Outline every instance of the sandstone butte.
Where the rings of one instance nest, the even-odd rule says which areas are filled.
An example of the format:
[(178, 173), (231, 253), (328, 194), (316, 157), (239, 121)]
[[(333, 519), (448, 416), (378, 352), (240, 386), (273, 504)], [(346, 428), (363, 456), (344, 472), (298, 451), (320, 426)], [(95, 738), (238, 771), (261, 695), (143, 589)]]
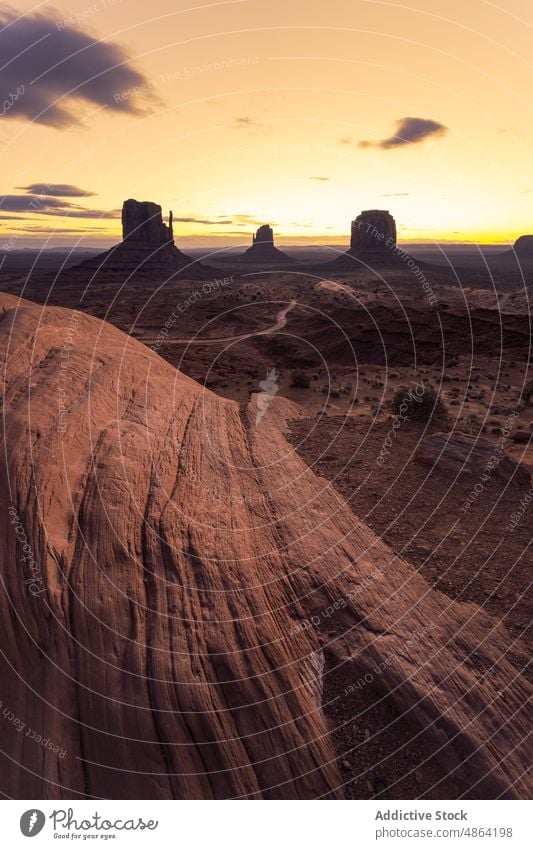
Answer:
[[(3, 388), (2, 515), (1, 656), (2, 706), (33, 730), (67, 750), (62, 758), (2, 718), (0, 790), (13, 798), (342, 798), (344, 789), (322, 700), (323, 677), (342, 663), (355, 680), (395, 653), (379, 684), (438, 753), (442, 769), (485, 796), (527, 796), (528, 683), (505, 658), (510, 639), (501, 625), (474, 605), (450, 602), (378, 539), (353, 513), (331, 486), (313, 474), (284, 439), (285, 422), (299, 411), (284, 399), (273, 399), (256, 426), (257, 395), (243, 417), (236, 403), (216, 396), (179, 372), (140, 343), (95, 318), (58, 308), (43, 308), (2, 293), (0, 320), (4, 379)], [(320, 611), (335, 603), (342, 632), (332, 639)], [(14, 508), (32, 551), (28, 561), (8, 517)], [(65, 415), (58, 417), (58, 380), (62, 369)], [(474, 647), (485, 675), (467, 658)], [(66, 357), (64, 344), (70, 326), (74, 342)]]

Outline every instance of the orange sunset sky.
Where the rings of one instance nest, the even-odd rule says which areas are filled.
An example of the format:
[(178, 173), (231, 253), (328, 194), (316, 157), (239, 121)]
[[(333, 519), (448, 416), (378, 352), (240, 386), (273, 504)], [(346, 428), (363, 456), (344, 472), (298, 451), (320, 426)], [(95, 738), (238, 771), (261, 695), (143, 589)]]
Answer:
[(271, 222), (280, 244), (347, 243), (350, 220), (365, 208), (389, 208), (399, 224), (399, 238), (405, 242), (429, 241), (506, 242), (533, 231), (532, 115), (532, 68), (533, 8), (528, 0), (469, 0), (386, 2), (379, 0), (332, 0), (322, 3), (285, 0), (230, 0), (226, 2), (107, 0), (71, 0), (53, 5), (24, 2), (0, 6), (2, 197), (0, 204), (0, 246), (106, 245), (120, 237), (120, 206), (126, 197), (155, 201), (174, 212), (177, 245), (247, 244), (259, 223)]

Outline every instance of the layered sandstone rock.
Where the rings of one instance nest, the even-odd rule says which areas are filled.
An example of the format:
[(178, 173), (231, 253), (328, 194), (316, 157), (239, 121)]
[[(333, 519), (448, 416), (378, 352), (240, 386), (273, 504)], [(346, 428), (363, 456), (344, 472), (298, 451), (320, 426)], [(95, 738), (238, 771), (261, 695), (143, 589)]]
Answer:
[(472, 604), (455, 604), (428, 585), (418, 572), (381, 542), (333, 489), (301, 461), (283, 437), (287, 419), (299, 415), (298, 407), (276, 396), (259, 417), (256, 395), (244, 417), (237, 403), (219, 398), (179, 372), (140, 343), (92, 317), (57, 308), (43, 308), (0, 295), (0, 349), (4, 374), (0, 501), (5, 523), (1, 539), (0, 630), (3, 723), (0, 792), (13, 798), (338, 798), (344, 795), (330, 723), (325, 714), (344, 693), (334, 691), (339, 668), (355, 683), (367, 674), (413, 731), (418, 751), (433, 751), (442, 775), (460, 795), (528, 796), (528, 684), (507, 659), (509, 637), (503, 626)]

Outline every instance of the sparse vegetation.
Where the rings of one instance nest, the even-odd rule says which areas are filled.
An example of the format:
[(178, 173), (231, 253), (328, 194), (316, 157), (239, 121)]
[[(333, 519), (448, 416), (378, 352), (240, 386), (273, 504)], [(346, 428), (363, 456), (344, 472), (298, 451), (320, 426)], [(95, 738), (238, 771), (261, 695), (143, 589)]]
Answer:
[(307, 389), (310, 385), (310, 380), (308, 376), (303, 371), (299, 370), (294, 370), (291, 374), (291, 387)]
[(429, 384), (423, 384), (422, 392), (419, 384), (415, 389), (401, 387), (396, 391), (391, 404), (392, 410), (395, 414), (409, 419), (424, 420), (428, 420), (436, 418), (445, 418), (448, 414), (446, 405), (437, 390)]

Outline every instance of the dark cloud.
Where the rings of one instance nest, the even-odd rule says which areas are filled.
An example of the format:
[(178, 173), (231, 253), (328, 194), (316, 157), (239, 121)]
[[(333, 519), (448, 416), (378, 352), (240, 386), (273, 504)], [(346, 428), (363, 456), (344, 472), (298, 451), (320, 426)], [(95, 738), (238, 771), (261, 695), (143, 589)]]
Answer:
[(211, 225), (230, 224), (234, 223), (232, 219), (219, 218), (213, 219), (190, 217), (173, 217), (173, 222), (191, 223), (195, 223), (207, 225)]
[(46, 215), (52, 215), (67, 216), (71, 218), (102, 219), (117, 219), (121, 218), (121, 209), (110, 210), (88, 209), (70, 204), (58, 210), (45, 212)]
[(399, 197), (410, 196), (410, 193), (404, 192), (400, 192), (402, 193), (386, 193), (379, 195), (382, 197)]
[(60, 198), (48, 197), (37, 195), (6, 195), (0, 197), (0, 213), (8, 212), (44, 215), (67, 216), (75, 218), (89, 218), (93, 219), (106, 218), (120, 218), (121, 210), (93, 210), (65, 201)]
[(84, 190), (74, 185), (70, 184), (36, 183), (29, 184), (31, 185), (16, 187), (25, 191), (29, 194), (35, 194), (50, 197), (83, 197), (96, 196), (95, 192)]
[(251, 129), (258, 128), (262, 126), (253, 119), (248, 116), (242, 116), (234, 119), (234, 122), (230, 125), (232, 128), (243, 129)]
[[(77, 234), (85, 236), (89, 235), (87, 229), (81, 228), (62, 228), (55, 230), (49, 227), (29, 226), (22, 226), (17, 228), (16, 233), (34, 234), (39, 233), (50, 235), (61, 236), (67, 233), (72, 234)], [(107, 228), (99, 227), (92, 227), (90, 231), (90, 235), (100, 232), (107, 235), (109, 232)]]
[(219, 233), (212, 233), (209, 235), (213, 236), (217, 235), (220, 236), (236, 236), (240, 238), (244, 239), (247, 244), (249, 244), (250, 234), (246, 233), (241, 230), (228, 230), (224, 231), (220, 231)]
[[(235, 214), (230, 217), (224, 216), (211, 216), (207, 215), (203, 216), (199, 215), (184, 216), (180, 217), (174, 216), (173, 221), (185, 223), (196, 223), (206, 225), (227, 225), (232, 224), (236, 226), (247, 226), (254, 225), (259, 226), (264, 221), (258, 221), (256, 216), (248, 214)], [(176, 197), (172, 200), (178, 200)]]
[(35, 211), (42, 212), (48, 209), (50, 210), (63, 207), (64, 203), (61, 199), (47, 198), (38, 196), (18, 195), (6, 195), (0, 197), (0, 210), (14, 212), (26, 212)]
[(397, 129), (395, 134), (382, 140), (374, 141), (363, 140), (358, 143), (360, 148), (376, 147), (385, 150), (402, 146), (420, 143), (431, 137), (438, 137), (443, 135), (449, 130), (446, 126), (434, 120), (412, 117), (407, 117), (397, 120)]
[(349, 145), (353, 143), (353, 139), (350, 137), (344, 137), (340, 139), (339, 143), (342, 145)]
[(331, 178), (323, 176), (314, 176), (309, 178), (310, 180), (319, 181), (331, 181)]
[(69, 23), (50, 7), (39, 13), (21, 16), (13, 9), (5, 8), (0, 13), (0, 54), (3, 66), (0, 93), (0, 113), (5, 118), (34, 121), (56, 127), (67, 126), (80, 118), (80, 105), (107, 107), (115, 112), (141, 114), (147, 111), (151, 93), (150, 86), (143, 74), (131, 67), (126, 52), (118, 45), (97, 40)]

